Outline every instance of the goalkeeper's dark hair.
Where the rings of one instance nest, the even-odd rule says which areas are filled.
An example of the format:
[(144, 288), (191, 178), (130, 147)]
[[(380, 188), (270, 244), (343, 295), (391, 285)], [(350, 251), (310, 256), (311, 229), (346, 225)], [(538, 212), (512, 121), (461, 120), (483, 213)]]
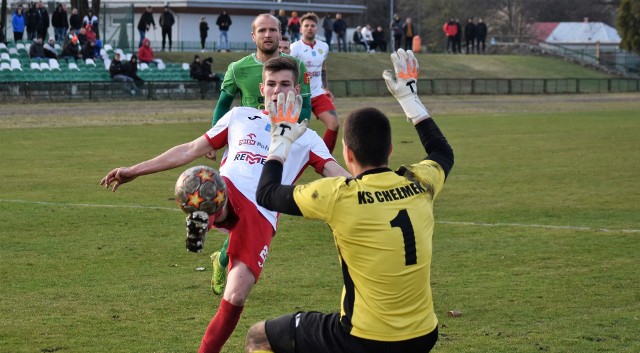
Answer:
[(355, 158), (360, 165), (366, 167), (373, 167), (386, 166), (388, 163), (389, 153), (391, 146), (391, 128), (389, 120), (380, 110), (371, 107), (359, 109), (352, 112), (347, 116), (344, 122), (343, 133), (344, 142), (347, 147), (352, 150)]
[(293, 80), (294, 84), (298, 84), (299, 76), (299, 69), (298, 62), (290, 56), (280, 56), (270, 59), (264, 64), (262, 76), (264, 82), (266, 72), (275, 73), (282, 71), (292, 71), (294, 78)]

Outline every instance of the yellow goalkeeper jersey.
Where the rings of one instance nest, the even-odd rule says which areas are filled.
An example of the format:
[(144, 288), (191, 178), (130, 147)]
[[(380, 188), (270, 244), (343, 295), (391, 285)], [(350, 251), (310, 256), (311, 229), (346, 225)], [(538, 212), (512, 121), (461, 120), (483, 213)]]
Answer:
[(437, 319), (434, 312), (430, 282), (430, 268), (432, 253), (432, 235), (434, 226), (433, 201), (443, 187), (445, 175), (439, 164), (430, 160), (425, 160), (420, 163), (404, 167), (395, 172), (385, 168), (368, 171), (356, 179), (326, 178), (295, 187), (294, 198), (304, 217), (323, 220), (331, 227), (342, 268), (344, 283), (341, 306), (341, 323), (354, 336), (371, 340), (388, 341), (401, 341), (425, 335), (436, 329)]

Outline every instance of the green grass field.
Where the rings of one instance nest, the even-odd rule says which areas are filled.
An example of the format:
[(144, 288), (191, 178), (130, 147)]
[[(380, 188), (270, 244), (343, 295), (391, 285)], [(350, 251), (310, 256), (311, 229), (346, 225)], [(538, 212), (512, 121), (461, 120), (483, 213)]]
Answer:
[[(640, 216), (640, 150), (640, 101), (637, 94), (563, 96), (423, 97), (456, 152), (456, 164), (435, 207), (436, 221), (432, 275), (435, 305), (441, 334), (435, 352), (640, 352), (637, 336), (640, 325)], [(220, 299), (209, 292), (210, 266), (208, 254), (219, 247), (224, 237), (211, 232), (202, 255), (185, 252), (183, 216), (172, 199), (174, 182), (184, 168), (140, 178), (112, 193), (98, 186), (99, 180), (114, 167), (135, 163), (202, 134), (208, 128), (213, 102), (118, 102), (91, 104), (2, 105), (0, 116), (0, 352), (195, 352)], [(283, 216), (264, 273), (249, 299), (238, 327), (222, 352), (242, 352), (245, 332), (255, 321), (299, 310), (333, 311), (339, 308), (341, 276), (331, 234), (324, 223)], [(353, 108), (374, 104), (392, 116), (394, 147), (391, 166), (415, 162), (424, 155), (413, 128), (400, 117), (400, 110), (391, 98), (340, 99), (337, 103), (342, 118)], [(463, 312), (461, 317), (448, 317), (450, 309)], [(302, 180), (314, 179), (316, 174), (306, 173)]]
[[(574, 64), (558, 58), (532, 55), (474, 55), (418, 54), (417, 57), (420, 63), (421, 72), (420, 77), (429, 78), (574, 78), (605, 78), (613, 76)], [(389, 53), (370, 54), (366, 53), (336, 53), (332, 52), (327, 59), (328, 80), (371, 79), (380, 79), (380, 69), (373, 70), (370, 68), (391, 68), (389, 60)], [(229, 53), (196, 53), (202, 57), (211, 56), (215, 59), (212, 68), (215, 72), (224, 73), (230, 63), (248, 54), (247, 52), (231, 52)], [(172, 53), (164, 52), (157, 55), (166, 61), (191, 63), (194, 53)]]

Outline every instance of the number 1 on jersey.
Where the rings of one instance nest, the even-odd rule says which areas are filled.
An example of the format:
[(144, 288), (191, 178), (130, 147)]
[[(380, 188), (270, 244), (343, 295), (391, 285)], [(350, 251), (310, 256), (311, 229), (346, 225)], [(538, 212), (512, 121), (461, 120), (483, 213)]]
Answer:
[(405, 266), (413, 265), (417, 263), (415, 236), (412, 224), (406, 209), (404, 209), (399, 211), (396, 217), (392, 220), (390, 222), (391, 227), (399, 227), (402, 233), (404, 242), (405, 256)]

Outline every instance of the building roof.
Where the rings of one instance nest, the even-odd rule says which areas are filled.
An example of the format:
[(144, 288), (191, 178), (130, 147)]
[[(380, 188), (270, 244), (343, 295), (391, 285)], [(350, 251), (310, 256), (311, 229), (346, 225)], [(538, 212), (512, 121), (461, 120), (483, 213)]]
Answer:
[(554, 44), (565, 44), (569, 43), (576, 44), (594, 44), (599, 41), (602, 44), (618, 44), (622, 41), (616, 29), (602, 22), (538, 22), (533, 24), (532, 33), (537, 40)]
[[(167, 1), (139, 0), (135, 2), (135, 8), (143, 8), (150, 6), (157, 8), (161, 8), (168, 3), (171, 8), (204, 8), (236, 10), (251, 10), (264, 11), (284, 9), (289, 12), (291, 11), (306, 12), (312, 11), (321, 14), (327, 12), (335, 13), (338, 12), (346, 14), (360, 14), (365, 13), (367, 6), (355, 3), (360, 1), (349, 1), (355, 4), (338, 4), (325, 2), (321, 3), (317, 1), (312, 2), (308, 1), (302, 2), (284, 1), (232, 0), (215, 1), (207, 0), (197, 0), (175, 1), (165, 2)], [(112, 5), (131, 5), (131, 0), (111, 0), (102, 2)]]

